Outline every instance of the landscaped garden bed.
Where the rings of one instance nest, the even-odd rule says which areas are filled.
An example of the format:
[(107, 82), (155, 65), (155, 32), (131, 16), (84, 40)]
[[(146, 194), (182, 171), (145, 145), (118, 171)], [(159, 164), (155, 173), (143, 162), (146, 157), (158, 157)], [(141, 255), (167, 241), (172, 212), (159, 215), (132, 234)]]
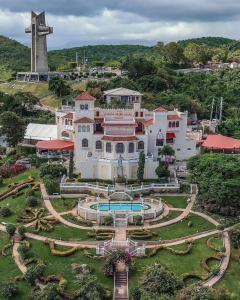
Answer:
[[(142, 274), (147, 267), (157, 262), (167, 266), (168, 269), (173, 272), (177, 275), (182, 278), (187, 274), (192, 275), (198, 274), (199, 276), (208, 277), (210, 273), (203, 268), (201, 263), (203, 259), (209, 257), (213, 256), (218, 253), (207, 246), (207, 238), (202, 238), (204, 239), (197, 240), (192, 244), (191, 249), (189, 248), (191, 244), (186, 244), (184, 243), (176, 246), (172, 246), (168, 249), (163, 248), (153, 256), (148, 256), (141, 258), (136, 258), (134, 266), (134, 271), (130, 272), (129, 281), (129, 285), (130, 289), (131, 289), (137, 286)], [(210, 268), (211, 271), (215, 270), (216, 264), (211, 263)], [(148, 253), (149, 253), (153, 250), (149, 250)], [(197, 278), (193, 281), (196, 282)], [(216, 263), (219, 264), (219, 262)], [(188, 284), (188, 282), (185, 283)]]

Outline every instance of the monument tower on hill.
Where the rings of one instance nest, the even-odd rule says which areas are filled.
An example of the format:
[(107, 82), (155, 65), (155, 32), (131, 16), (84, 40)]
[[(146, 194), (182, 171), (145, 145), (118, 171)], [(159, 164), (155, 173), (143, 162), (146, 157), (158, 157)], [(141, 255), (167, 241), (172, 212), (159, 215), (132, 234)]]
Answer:
[(45, 12), (38, 14), (32, 11), (31, 14), (31, 25), (25, 29), (25, 33), (31, 34), (31, 72), (17, 72), (17, 81), (35, 82), (44, 81), (48, 81), (50, 78), (50, 76), (60, 76), (60, 74), (53, 72), (49, 72), (48, 64), (47, 41), (47, 35), (52, 34), (53, 32), (53, 27), (46, 26)]
[(46, 36), (52, 33), (53, 33), (53, 27), (46, 26), (45, 13), (46, 12), (43, 12), (38, 15), (34, 12), (32, 10), (31, 15), (31, 25), (27, 28), (25, 29), (25, 33), (30, 33), (31, 35), (32, 40), (31, 49), (31, 72), (48, 72), (48, 68), (47, 47), (47, 43)]

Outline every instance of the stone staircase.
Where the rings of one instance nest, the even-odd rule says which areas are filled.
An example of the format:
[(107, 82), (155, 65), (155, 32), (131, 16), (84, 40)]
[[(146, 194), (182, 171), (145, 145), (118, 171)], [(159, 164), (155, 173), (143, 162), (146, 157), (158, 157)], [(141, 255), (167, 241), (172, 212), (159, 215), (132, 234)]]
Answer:
[(128, 298), (128, 272), (126, 271), (120, 271), (122, 272), (117, 271), (116, 273), (115, 271), (115, 287), (114, 296), (114, 300), (127, 300)]

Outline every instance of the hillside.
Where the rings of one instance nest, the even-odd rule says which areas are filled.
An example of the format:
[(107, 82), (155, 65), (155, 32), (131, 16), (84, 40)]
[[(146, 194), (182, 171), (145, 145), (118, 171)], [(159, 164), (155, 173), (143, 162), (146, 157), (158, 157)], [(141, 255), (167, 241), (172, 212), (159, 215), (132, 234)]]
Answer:
[(30, 49), (27, 47), (16, 41), (3, 36), (0, 36), (0, 66), (4, 66), (10, 70), (19, 71), (26, 71), (30, 69)]
[(80, 62), (83, 57), (84, 53), (84, 50), (90, 64), (95, 61), (103, 61), (105, 62), (113, 60), (118, 60), (131, 54), (144, 54), (152, 52), (152, 47), (143, 46), (139, 45), (97, 45), (93, 46), (87, 45), (89, 46), (78, 47), (66, 49), (57, 50), (49, 52), (49, 64), (51, 69), (56, 69), (60, 65), (65, 64), (70, 61), (75, 61), (77, 52)]
[(237, 41), (232, 39), (221, 37), (203, 37), (199, 38), (194, 38), (185, 40), (181, 40), (177, 42), (184, 47), (188, 45), (190, 43), (202, 44), (206, 44), (208, 47), (212, 48), (217, 47), (221, 47), (221, 46), (230, 44), (234, 42), (236, 42)]

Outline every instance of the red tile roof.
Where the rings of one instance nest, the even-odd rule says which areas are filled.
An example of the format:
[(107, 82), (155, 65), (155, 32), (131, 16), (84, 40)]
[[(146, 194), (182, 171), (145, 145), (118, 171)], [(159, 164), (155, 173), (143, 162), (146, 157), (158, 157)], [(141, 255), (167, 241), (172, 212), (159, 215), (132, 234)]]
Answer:
[(91, 119), (87, 117), (82, 117), (82, 118), (75, 120), (74, 123), (94, 123), (94, 120)]
[(91, 100), (89, 101), (94, 101), (97, 99), (91, 95), (87, 92), (83, 92), (75, 98), (75, 100), (82, 101), (86, 100), (88, 101)]
[(219, 135), (208, 135), (206, 140), (203, 141), (202, 146), (204, 148), (211, 149), (232, 150), (236, 149), (240, 149), (240, 140), (218, 134)]
[(167, 118), (169, 120), (182, 120), (180, 119), (182, 118), (177, 115), (168, 115)]
[(134, 136), (104, 136), (103, 135), (102, 140), (109, 141), (138, 141), (138, 138)]
[(167, 112), (167, 110), (166, 109), (162, 107), (159, 107), (155, 109), (154, 112)]
[(73, 119), (73, 113), (70, 112), (68, 113), (64, 116), (62, 117), (68, 119)]
[(74, 148), (74, 143), (69, 141), (59, 140), (50, 140), (46, 141), (40, 141), (36, 144), (36, 148), (42, 150), (73, 150)]

